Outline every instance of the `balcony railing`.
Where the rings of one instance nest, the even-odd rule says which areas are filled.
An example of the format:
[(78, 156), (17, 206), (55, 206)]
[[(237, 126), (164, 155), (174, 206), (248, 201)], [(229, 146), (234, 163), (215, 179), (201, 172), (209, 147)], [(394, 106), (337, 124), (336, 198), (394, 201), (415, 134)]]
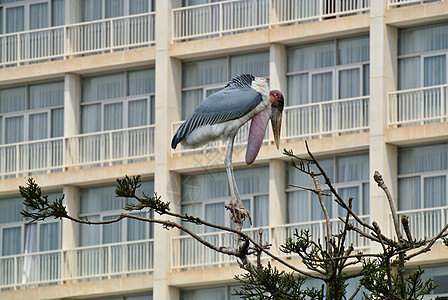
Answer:
[(64, 59), (71, 55), (81, 55), (85, 54), (119, 50), (135, 47), (155, 45), (155, 12), (148, 13), (135, 15), (67, 25), (0, 35), (0, 66), (14, 66), (26, 63), (56, 59)]
[(206, 4), (173, 9), (173, 41), (179, 41), (204, 37), (219, 36), (243, 31), (269, 28), (274, 25), (289, 24), (312, 21), (332, 17), (338, 17), (350, 14), (362, 13), (370, 10), (370, 0), (327, 1), (307, 0), (292, 0), (288, 1), (280, 0), (228, 0)]
[[(220, 267), (233, 264), (236, 264), (235, 258), (231, 256), (217, 252), (206, 247), (190, 236), (187, 235), (173, 237), (171, 241), (172, 246), (171, 261), (171, 269), (187, 269), (211, 267)], [(226, 232), (219, 231), (219, 232), (200, 234), (198, 235), (212, 244), (221, 247), (235, 247), (235, 234)], [(259, 228), (254, 229), (248, 229), (242, 230), (256, 241), (259, 241)], [(270, 231), (268, 227), (262, 227), (263, 233), (263, 243), (267, 243), (270, 239), (269, 237)], [(264, 254), (262, 257), (266, 257)]]
[(369, 129), (369, 122), (368, 118), (369, 112), (369, 97), (354, 98), (321, 102), (310, 104), (287, 107), (285, 109), (285, 123), (284, 138), (287, 139), (318, 137), (349, 132), (363, 131)]
[(154, 241), (152, 239), (138, 241), (109, 244), (78, 248), (67, 250), (59, 250), (0, 257), (0, 290), (9, 289), (28, 288), (42, 285), (55, 284), (62, 284), (67, 281), (76, 280), (108, 279), (123, 276), (138, 274), (147, 274), (153, 272)]
[(26, 142), (12, 144), (0, 145), (0, 178), (5, 177), (16, 177), (47, 172), (63, 171), (68, 167), (92, 166), (101, 165), (106, 166), (124, 162), (131, 162), (144, 159), (152, 159), (154, 156), (154, 138), (155, 124), (146, 126), (85, 134), (69, 137)]
[[(233, 257), (216, 252), (206, 247), (190, 236), (189, 235), (172, 237), (171, 242), (172, 245), (171, 270), (183, 270), (212, 267), (220, 267), (236, 263)], [(261, 227), (263, 234), (263, 243), (268, 243), (272, 244), (271, 250), (275, 255), (287, 256), (279, 251), (279, 246), (285, 243), (286, 238), (290, 237), (293, 238), (295, 230), (308, 229), (314, 240), (319, 239), (325, 241), (325, 220), (320, 221), (316, 221), (293, 224), (288, 224), (272, 227)], [(200, 234), (198, 235), (214, 245), (226, 247), (234, 246), (235, 235), (227, 232), (219, 232)], [(352, 244), (356, 250), (365, 250), (369, 248), (369, 241), (350, 230), (346, 242), (348, 244)], [(331, 223), (333, 233), (339, 233), (343, 228), (343, 223), (335, 218)], [(256, 241), (259, 241), (259, 228), (243, 230)], [(368, 216), (360, 217), (365, 221), (369, 220)], [(261, 258), (267, 258), (267, 255), (263, 254)]]
[(415, 89), (403, 90), (389, 93), (388, 98), (388, 126), (412, 125), (423, 124), (427, 122), (443, 122), (447, 121), (447, 91), (448, 85), (435, 86)]
[[(410, 229), (412, 236), (412, 238), (417, 240), (425, 238), (431, 238), (436, 236), (443, 228), (447, 224), (448, 218), (448, 206), (440, 207), (419, 209), (404, 211), (399, 211), (398, 214), (399, 220), (403, 215), (407, 215), (409, 218)], [(390, 215), (389, 220), (390, 224), (389, 227), (392, 231), (394, 227), (393, 224), (392, 217)], [(391, 231), (391, 236), (396, 233)]]
[(444, 0), (388, 0), (388, 3), (389, 7), (398, 7), (411, 5), (429, 3), (429, 2), (446, 1)]

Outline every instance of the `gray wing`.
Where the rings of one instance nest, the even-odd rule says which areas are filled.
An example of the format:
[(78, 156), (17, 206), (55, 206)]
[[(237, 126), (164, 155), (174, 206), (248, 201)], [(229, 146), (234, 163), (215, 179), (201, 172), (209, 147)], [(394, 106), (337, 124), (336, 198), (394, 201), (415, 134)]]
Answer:
[(181, 126), (177, 131), (172, 140), (171, 146), (174, 150), (178, 143), (188, 136), (195, 129), (205, 125), (211, 125), (225, 122), (243, 117), (245, 115), (255, 108), (262, 100), (261, 94), (250, 87), (238, 87), (228, 86), (220, 91), (207, 97), (197, 108), (193, 113)]

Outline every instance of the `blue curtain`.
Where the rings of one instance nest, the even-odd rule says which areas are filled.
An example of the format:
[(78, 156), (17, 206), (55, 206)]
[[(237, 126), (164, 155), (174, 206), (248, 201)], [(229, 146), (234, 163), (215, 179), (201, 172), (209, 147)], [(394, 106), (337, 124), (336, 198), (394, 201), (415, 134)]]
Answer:
[(55, 222), (51, 223), (46, 223), (40, 224), (39, 249), (39, 251), (47, 251), (59, 249), (61, 244), (60, 239), (61, 234), (60, 233), (60, 222)]
[(51, 1), (52, 7), (52, 26), (57, 26), (64, 25), (65, 23), (65, 0), (53, 0)]
[(424, 87), (438, 85), (446, 83), (446, 55), (441, 55), (437, 56), (428, 57), (424, 58)]
[(113, 104), (108, 104), (104, 105), (104, 111), (103, 130), (111, 130), (123, 128), (123, 103), (111, 103)]
[[(217, 203), (206, 204), (204, 205), (205, 211), (205, 221), (219, 225), (223, 226), (226, 225), (225, 222), (225, 211), (224, 202), (219, 202)], [(209, 227), (205, 227), (205, 232), (215, 232), (219, 230), (214, 228)]]
[(313, 103), (331, 100), (333, 100), (333, 72), (324, 72), (326, 73), (314, 74), (312, 76), (311, 89), (311, 98)]
[(31, 30), (35, 29), (44, 28), (49, 26), (49, 12), (48, 3), (37, 3), (39, 4), (34, 4), (30, 5), (30, 28)]
[(447, 205), (446, 196), (446, 176), (436, 176), (434, 177), (430, 177), (424, 178), (424, 208), (433, 207), (439, 207)]
[(351, 69), (343, 70), (339, 71), (339, 99), (351, 98), (360, 96), (361, 88), (361, 83), (360, 68), (355, 68)]
[(18, 227), (3, 228), (2, 237), (2, 256), (12, 255), (21, 253), (22, 231), (20, 226)]
[(6, 8), (6, 33), (10, 33), (15, 32), (24, 31), (24, 6), (20, 6), (16, 7)]
[(110, 18), (122, 16), (124, 13), (124, 0), (106, 0), (105, 3), (106, 8), (105, 11), (106, 15), (105, 16), (106, 18)]
[(101, 19), (102, 17), (102, 0), (82, 0), (82, 21), (85, 22)]

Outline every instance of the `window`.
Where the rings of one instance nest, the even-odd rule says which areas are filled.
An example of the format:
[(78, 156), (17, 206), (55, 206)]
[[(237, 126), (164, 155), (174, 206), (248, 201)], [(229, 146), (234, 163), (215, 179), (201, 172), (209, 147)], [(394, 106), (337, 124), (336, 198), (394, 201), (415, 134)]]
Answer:
[(52, 26), (65, 25), (65, 0), (35, 0), (33, 1), (2, 1), (5, 3), (0, 5), (0, 18), (1, 22), (0, 27), (0, 34), (9, 33), (44, 28)]
[(234, 290), (238, 288), (238, 286), (220, 286), (222, 287), (204, 288), (199, 289), (181, 290), (180, 293), (180, 300), (234, 300), (241, 298), (238, 296), (232, 295)]
[(398, 47), (398, 89), (401, 90), (433, 86), (447, 83), (446, 82), (448, 43), (448, 23), (424, 26), (399, 30)]
[(155, 0), (82, 0), (81, 7), (82, 21), (85, 22), (107, 18), (111, 18), (135, 14), (145, 13), (150, 12), (155, 10)]
[(182, 73), (182, 119), (184, 120), (188, 118), (204, 98), (222, 89), (232, 77), (240, 74), (247, 73), (262, 77), (268, 77), (269, 73), (269, 52), (261, 52), (259, 53), (249, 54), (225, 57), (201, 61), (184, 63)]
[[(443, 266), (441, 267), (424, 267), (425, 272), (422, 276), (423, 283), (424, 282), (429, 279), (432, 279), (434, 284), (439, 286), (430, 293), (432, 296), (424, 299), (437, 299), (436, 295), (442, 298), (439, 299), (445, 299), (448, 295), (448, 266)], [(410, 270), (413, 272), (416, 270)]]
[[(80, 244), (83, 246), (141, 240), (152, 238), (153, 232), (151, 223), (126, 218), (118, 222), (110, 224), (97, 226), (81, 225), (80, 230)], [(124, 199), (115, 195), (115, 186), (106, 186), (102, 187), (80, 189), (79, 217), (94, 221), (102, 221), (116, 218), (120, 213), (124, 212), (123, 207), (130, 201), (137, 201), (132, 199)], [(153, 195), (154, 185), (152, 181), (143, 182), (137, 193), (138, 194), (142, 191), (149, 195)], [(132, 212), (132, 214), (144, 217), (150, 217), (147, 211)]]
[(290, 106), (313, 103), (331, 100), (340, 99), (351, 98), (369, 95), (369, 37), (357, 37), (355, 38), (337, 40), (304, 46), (292, 47), (287, 50), (287, 78), (288, 90), (287, 105)]
[[(359, 215), (369, 215), (369, 159), (368, 154), (358, 154), (360, 155), (340, 156), (324, 159), (319, 159), (319, 162), (330, 178), (341, 197), (346, 201), (349, 197), (353, 197), (353, 211)], [(316, 195), (308, 191), (291, 188), (290, 184), (300, 185), (306, 187), (314, 187), (311, 177), (301, 172), (288, 164), (286, 167), (287, 219), (287, 223), (297, 223), (308, 222), (318, 220), (323, 220), (324, 216), (319, 202)], [(337, 219), (338, 216), (345, 216), (346, 212), (342, 209), (333, 201), (333, 197), (324, 196), (324, 200), (330, 219)], [(325, 193), (329, 191), (320, 175), (320, 181)]]
[[(182, 214), (186, 214), (199, 217), (209, 222), (226, 226), (231, 226), (231, 222), (228, 211), (225, 209), (224, 205), (230, 202), (230, 193), (229, 191), (226, 172), (203, 172), (205, 173), (194, 175), (186, 175), (182, 176)], [(268, 167), (253, 168), (237, 170), (234, 172), (237, 185), (240, 193), (241, 199), (246, 209), (250, 211), (254, 227), (266, 226), (269, 225), (269, 201), (268, 197), (269, 175)], [(216, 230), (212, 228), (206, 228), (189, 223), (182, 224), (197, 233), (204, 232), (211, 232)], [(244, 228), (250, 227), (249, 221), (244, 221)]]
[(145, 69), (91, 77), (82, 78), (81, 128), (81, 133), (87, 133), (149, 125), (155, 123), (155, 76), (154, 69)]
[(31, 141), (63, 136), (63, 130), (64, 126), (63, 117), (64, 91), (64, 82), (53, 82), (15, 87), (0, 90), (0, 144), (5, 144), (16, 143), (26, 141)]
[[(23, 208), (21, 196), (16, 198), (6, 198), (0, 199), (0, 217), (1, 255), (4, 256), (19, 254), (26, 252), (48, 251), (53, 250), (60, 249), (61, 243), (60, 220), (56, 220), (50, 219), (43, 222), (31, 223), (19, 213)], [(48, 194), (50, 202), (62, 195), (56, 193)]]
[(398, 184), (399, 210), (408, 210), (425, 208), (442, 207), (448, 205), (446, 192), (448, 169), (448, 144), (442, 144), (400, 148), (398, 151)]
[(110, 297), (92, 298), (88, 298), (91, 300), (152, 300), (153, 298), (152, 294), (145, 294), (141, 295), (132, 295), (124, 296)]

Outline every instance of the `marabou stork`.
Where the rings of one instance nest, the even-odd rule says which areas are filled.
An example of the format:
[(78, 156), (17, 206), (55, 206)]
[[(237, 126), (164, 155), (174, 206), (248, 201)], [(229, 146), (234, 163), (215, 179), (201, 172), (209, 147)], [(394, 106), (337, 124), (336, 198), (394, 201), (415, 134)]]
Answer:
[(282, 93), (277, 90), (269, 91), (267, 79), (248, 74), (244, 74), (235, 77), (221, 90), (207, 97), (197, 108), (193, 113), (179, 128), (172, 139), (171, 146), (174, 150), (179, 142), (188, 147), (195, 148), (218, 139), (224, 139), (228, 141), (227, 153), (224, 161), (227, 173), (232, 201), (227, 207), (232, 211), (232, 219), (236, 225), (235, 219), (239, 221), (244, 220), (245, 216), (250, 217), (248, 211), (244, 209), (238, 191), (232, 167), (232, 155), (234, 140), (239, 128), (248, 121), (252, 119), (246, 153), (246, 164), (250, 164), (255, 160), (263, 141), (269, 119), (271, 121), (275, 143), (278, 150), (280, 133), (282, 112), (284, 105), (284, 99)]

